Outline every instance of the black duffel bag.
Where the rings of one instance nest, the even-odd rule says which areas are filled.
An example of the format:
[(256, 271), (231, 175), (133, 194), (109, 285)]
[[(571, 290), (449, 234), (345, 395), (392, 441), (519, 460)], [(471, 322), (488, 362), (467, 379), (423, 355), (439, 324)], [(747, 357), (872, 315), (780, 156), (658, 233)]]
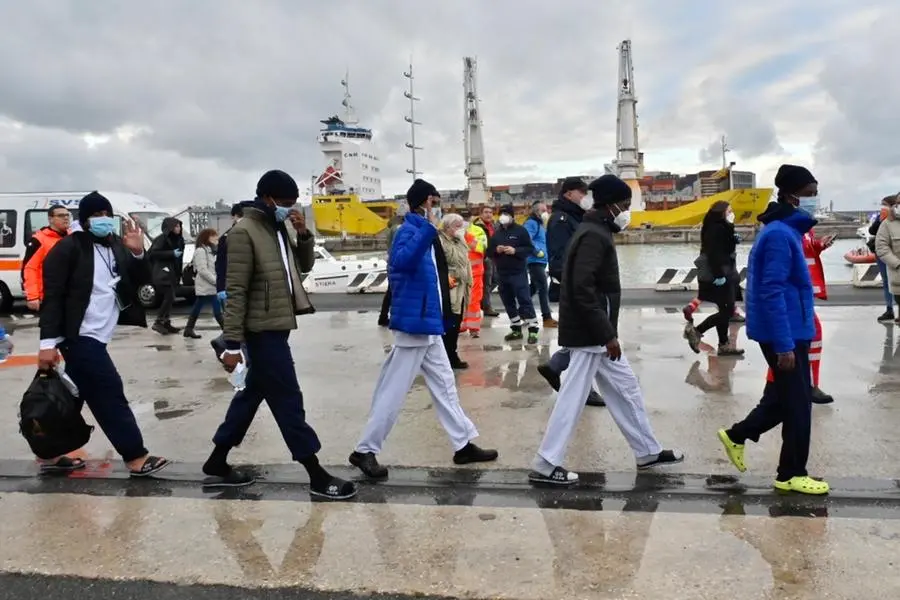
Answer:
[(57, 372), (52, 371), (38, 371), (29, 387), (23, 396), (20, 406), (20, 432), (28, 443), (33, 453), (40, 459), (50, 460), (82, 448), (89, 441), (93, 428), (86, 423), (81, 413), (82, 402), (72, 394)]

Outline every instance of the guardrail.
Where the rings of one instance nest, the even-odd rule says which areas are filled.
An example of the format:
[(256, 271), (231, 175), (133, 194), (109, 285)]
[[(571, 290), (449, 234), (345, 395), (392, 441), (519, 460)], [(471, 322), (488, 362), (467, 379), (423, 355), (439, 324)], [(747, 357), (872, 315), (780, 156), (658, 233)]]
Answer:
[[(698, 269), (691, 267), (689, 268), (675, 268), (657, 269), (654, 290), (662, 292), (685, 291), (696, 291), (698, 288)], [(747, 267), (741, 267), (739, 270), (741, 287), (744, 287), (747, 274)]]

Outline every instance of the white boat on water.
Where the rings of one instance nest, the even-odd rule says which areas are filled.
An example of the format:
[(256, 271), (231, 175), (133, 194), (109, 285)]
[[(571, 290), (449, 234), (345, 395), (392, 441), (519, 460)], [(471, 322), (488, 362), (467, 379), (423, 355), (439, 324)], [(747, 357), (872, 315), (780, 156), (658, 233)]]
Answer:
[[(335, 257), (322, 246), (317, 244), (315, 248), (316, 261), (311, 272), (303, 275), (303, 285), (308, 293), (348, 293), (385, 292), (387, 288), (387, 264), (384, 259), (376, 257), (358, 257), (354, 255)], [(190, 264), (194, 251), (194, 244), (185, 244), (183, 265)]]

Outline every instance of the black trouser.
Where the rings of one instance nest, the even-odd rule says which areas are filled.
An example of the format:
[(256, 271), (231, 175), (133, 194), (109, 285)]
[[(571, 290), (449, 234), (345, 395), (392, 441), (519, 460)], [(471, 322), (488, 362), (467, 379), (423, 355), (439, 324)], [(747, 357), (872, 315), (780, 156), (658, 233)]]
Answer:
[(537, 294), (541, 309), (543, 319), (546, 320), (552, 318), (552, 312), (549, 303), (549, 295), (548, 278), (546, 270), (546, 264), (540, 263), (532, 263), (528, 265), (529, 278), (532, 288), (532, 295)]
[(505, 273), (499, 276), (499, 289), (501, 300), (513, 326), (521, 326), (523, 321), (529, 326), (536, 326), (534, 320), (536, 316), (530, 290), (527, 272), (523, 271), (515, 274)]
[(213, 441), (217, 446), (236, 447), (242, 442), (262, 402), (266, 401), (294, 460), (300, 462), (315, 454), (322, 448), (316, 433), (306, 421), (302, 393), (299, 386), (288, 341), (289, 331), (247, 333), (246, 338), (246, 348), (250, 365), (247, 375), (245, 389), (235, 393), (224, 420), (216, 432)]
[(442, 339), (445, 349), (450, 361), (451, 365), (460, 362), (458, 354), (458, 342), (462, 318), (462, 314), (452, 314), (450, 319), (446, 324), (446, 329)]
[(492, 310), (491, 299), (492, 291), (495, 282), (494, 261), (486, 257), (485, 256), (484, 261), (483, 288), (483, 293), (481, 307), (483, 311), (488, 311)]
[(389, 314), (391, 299), (391, 289), (389, 284), (387, 290), (384, 295), (380, 311), (379, 322), (389, 322)]
[(727, 434), (734, 443), (743, 444), (747, 439), (758, 442), (761, 435), (778, 425), (782, 424), (782, 445), (777, 476), (777, 481), (786, 481), (793, 477), (807, 475), (806, 467), (809, 453), (811, 430), (811, 385), (808, 341), (797, 341), (794, 351), (796, 367), (788, 372), (777, 368), (777, 356), (771, 344), (760, 344), (763, 354), (774, 375), (774, 382), (767, 383), (761, 400), (742, 422), (734, 424)]
[(728, 302), (716, 302), (718, 311), (714, 314), (708, 317), (695, 328), (702, 334), (715, 326), (718, 335), (719, 345), (726, 345), (729, 341), (729, 324), (735, 310), (735, 304), (732, 300)]
[(64, 341), (59, 347), (65, 362), (65, 371), (79, 390), (79, 399), (87, 404), (101, 429), (112, 444), (118, 454), (127, 462), (141, 458), (148, 453), (144, 445), (142, 435), (124, 392), (123, 382), (107, 350), (107, 345), (93, 338), (81, 336), (76, 339)]
[(157, 314), (156, 321), (158, 323), (169, 323), (171, 316), (171, 312), (175, 299), (175, 287), (172, 285), (164, 285), (156, 288), (158, 293), (162, 295), (160, 307)]

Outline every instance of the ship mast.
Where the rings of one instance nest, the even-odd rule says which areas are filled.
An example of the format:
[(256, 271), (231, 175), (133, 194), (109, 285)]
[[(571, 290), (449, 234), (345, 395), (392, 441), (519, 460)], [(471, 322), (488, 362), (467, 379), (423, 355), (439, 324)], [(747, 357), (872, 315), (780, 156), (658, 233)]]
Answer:
[(404, 92), (404, 96), (410, 101), (410, 105), (409, 114), (403, 118), (410, 126), (410, 141), (405, 144), (406, 148), (410, 149), (411, 155), (411, 168), (405, 171), (412, 175), (413, 180), (417, 179), (421, 172), (417, 171), (416, 154), (416, 150), (422, 150), (423, 148), (416, 145), (416, 126), (422, 123), (415, 120), (415, 103), (421, 99), (414, 95), (414, 79), (412, 62), (410, 60), (409, 69), (402, 74), (409, 80), (409, 87), (408, 91)]
[(632, 189), (632, 203), (644, 209), (638, 178), (641, 170), (641, 163), (638, 145), (638, 130), (636, 106), (637, 102), (634, 87), (634, 75), (632, 59), (631, 40), (623, 40), (618, 48), (619, 62), (618, 76), (617, 115), (617, 150), (616, 167), (618, 176), (629, 184)]
[(358, 124), (358, 120), (351, 102), (351, 97), (349, 83), (349, 69), (345, 72), (345, 77), (342, 79), (341, 84), (344, 89), (344, 97), (342, 103), (345, 109), (345, 115), (344, 122), (348, 125), (354, 125)]
[(728, 180), (728, 190), (733, 190), (733, 183), (732, 170), (736, 163), (732, 161), (730, 164), (726, 156), (731, 150), (727, 143), (727, 139), (725, 135), (721, 135), (721, 142), (722, 164), (722, 169), (727, 170)]
[(465, 158), (468, 195), (468, 204), (486, 204), (489, 198), (484, 161), (484, 150), (482, 134), (482, 126), (476, 84), (477, 61), (472, 57), (464, 57), (464, 140)]

